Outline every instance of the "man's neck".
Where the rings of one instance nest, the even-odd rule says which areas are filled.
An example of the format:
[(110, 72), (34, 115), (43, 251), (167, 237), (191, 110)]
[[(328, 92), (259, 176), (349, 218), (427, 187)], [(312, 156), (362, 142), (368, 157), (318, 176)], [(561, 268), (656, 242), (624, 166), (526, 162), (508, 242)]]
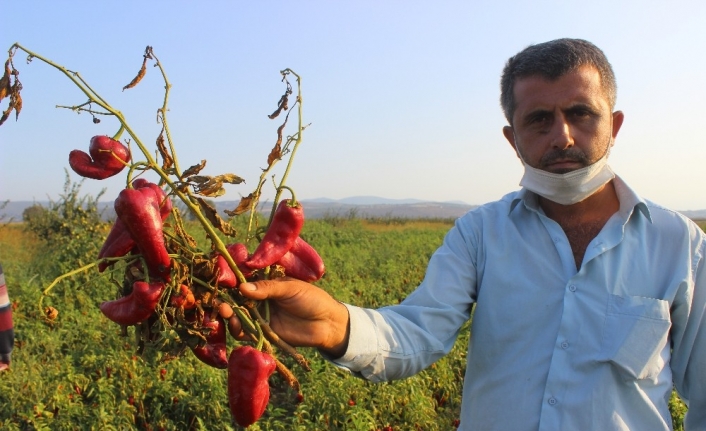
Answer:
[(557, 222), (565, 233), (571, 247), (577, 270), (581, 267), (586, 250), (591, 241), (598, 235), (609, 218), (619, 210), (620, 204), (612, 180), (601, 189), (583, 201), (572, 205), (561, 205), (540, 196), (539, 204), (547, 216)]
[(549, 200), (538, 195), (539, 204), (547, 216), (563, 226), (566, 224), (572, 225), (602, 220), (607, 221), (613, 214), (619, 210), (620, 205), (614, 185), (612, 180), (595, 193), (584, 200), (575, 204), (569, 205), (562, 205)]

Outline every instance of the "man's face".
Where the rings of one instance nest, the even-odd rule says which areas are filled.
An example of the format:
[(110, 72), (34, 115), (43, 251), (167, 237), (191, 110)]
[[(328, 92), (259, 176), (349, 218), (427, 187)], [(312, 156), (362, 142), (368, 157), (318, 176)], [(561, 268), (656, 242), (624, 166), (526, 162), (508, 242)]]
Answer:
[(532, 76), (518, 80), (514, 86), (514, 92), (516, 107), (513, 117), (513, 126), (506, 126), (503, 130), (505, 137), (520, 154), (526, 163), (535, 168), (554, 173), (564, 173), (585, 167), (599, 160), (612, 144), (623, 122), (623, 114), (619, 111), (612, 113), (610, 103), (602, 87), (599, 72), (593, 66), (583, 66), (574, 71), (566, 74), (553, 81), (537, 76)]

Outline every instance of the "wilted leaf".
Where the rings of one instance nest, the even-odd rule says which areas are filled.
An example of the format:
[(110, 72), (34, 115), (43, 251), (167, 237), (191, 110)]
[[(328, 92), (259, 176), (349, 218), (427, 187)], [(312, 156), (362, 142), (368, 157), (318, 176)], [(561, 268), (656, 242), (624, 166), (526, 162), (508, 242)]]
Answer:
[(273, 119), (280, 115), (281, 112), (288, 109), (288, 98), (291, 93), (292, 95), (292, 89), (291, 85), (284, 75), (283, 79), (286, 83), (286, 90), (284, 94), (283, 94), (278, 102), (278, 106), (276, 110), (271, 114), (267, 116), (271, 119)]
[(225, 194), (225, 190), (222, 186), (222, 182), (216, 178), (207, 176), (195, 176), (190, 178), (190, 181), (198, 183), (194, 187), (194, 191), (198, 194), (211, 197), (217, 197)]
[(123, 91), (134, 87), (142, 80), (146, 73), (146, 66), (147, 60), (152, 58), (152, 46), (147, 46), (145, 50), (145, 54), (143, 56), (143, 60), (142, 65), (138, 73), (129, 84), (123, 87)]
[(211, 222), (214, 227), (218, 229), (227, 236), (234, 237), (237, 235), (235, 229), (218, 215), (216, 209), (209, 204), (203, 198), (196, 198), (205, 217)]
[(285, 121), (277, 130), (277, 140), (275, 145), (269, 154), (267, 160), (267, 164), (270, 168), (274, 162), (282, 158), (282, 154), (281, 150), (282, 136), (282, 132), (287, 122), (286, 118)]
[(194, 238), (185, 230), (183, 226), (183, 222), (179, 211), (175, 211), (174, 216), (176, 220), (174, 227), (176, 233), (179, 238), (181, 238), (184, 243), (192, 247), (192, 248), (196, 248), (197, 244)]
[(239, 184), (245, 182), (245, 180), (237, 175), (228, 173), (228, 174), (219, 175), (218, 177), (222, 182), (232, 184)]
[(172, 166), (174, 162), (172, 158), (167, 150), (163, 136), (164, 128), (163, 128), (158, 137), (156, 141), (156, 145), (161, 156), (163, 160), (162, 169), (166, 171)]
[(0, 79), (0, 101), (9, 95), (11, 91), (11, 83), (10, 79), (11, 71), (9, 66), (11, 61), (8, 59), (5, 64), (5, 68), (3, 76)]
[(3, 114), (0, 118), (0, 126), (6, 121), (9, 116), (9, 115), (12, 110), (12, 106), (9, 106), (7, 110), (3, 112)]
[(201, 184), (208, 182), (211, 178), (210, 176), (203, 176), (197, 175), (190, 177), (189, 180), (194, 183)]
[(15, 93), (14, 90), (11, 99), (14, 99), (14, 106), (15, 110), (16, 118), (17, 119), (19, 115), (22, 108), (22, 98), (21, 98), (19, 90)]
[(186, 178), (191, 176), (196, 175), (204, 168), (206, 164), (206, 160), (202, 160), (200, 164), (191, 166), (182, 174), (182, 178)]
[(247, 196), (242, 198), (238, 205), (233, 211), (225, 210), (225, 213), (232, 217), (242, 214), (248, 211), (250, 207), (252, 201), (254, 197), (252, 193)]
[(278, 103), (278, 108), (271, 114), (267, 116), (271, 119), (274, 119), (279, 116), (282, 111), (283, 110), (287, 110), (288, 108), (288, 97), (290, 93), (290, 91), (288, 91), (281, 97)]

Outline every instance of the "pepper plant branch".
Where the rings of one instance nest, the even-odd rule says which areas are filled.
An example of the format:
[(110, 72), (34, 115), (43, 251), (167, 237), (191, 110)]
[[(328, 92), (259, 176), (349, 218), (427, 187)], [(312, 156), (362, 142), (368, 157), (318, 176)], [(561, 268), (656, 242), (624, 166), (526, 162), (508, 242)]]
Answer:
[(45, 297), (49, 295), (50, 291), (62, 280), (87, 270), (97, 265), (100, 262), (93, 262), (69, 272), (61, 275), (57, 277), (43, 290), (38, 302), (40, 313), (43, 312), (42, 304)]
[[(64, 67), (52, 61), (29, 50), (16, 42), (13, 46), (27, 53), (30, 57), (38, 59), (61, 71), (65, 75), (91, 100), (116, 117), (120, 123), (122, 128), (131, 136), (136, 144), (147, 160), (146, 164), (156, 172), (169, 186), (175, 195), (177, 195), (194, 214), (207, 232), (206, 232), (214, 243), (215, 247), (223, 256), (240, 281), (245, 283), (245, 278), (227, 251), (225, 246), (218, 236), (210, 223), (202, 214), (199, 207), (192, 202), (187, 196), (176, 187), (174, 183), (169, 177), (157, 164), (155, 160), (142, 142), (126, 121), (122, 113), (114, 108), (106, 102), (83, 80), (78, 73), (70, 71)], [(163, 75), (167, 84), (166, 75)], [(167, 99), (165, 95), (165, 104)]]
[(167, 77), (165, 69), (162, 66), (157, 56), (150, 50), (151, 55), (155, 61), (155, 66), (159, 67), (165, 86), (165, 92), (162, 107), (158, 110), (165, 132), (168, 144), (170, 148), (171, 156), (174, 162), (175, 173), (177, 177), (181, 177), (181, 170), (179, 166), (177, 155), (171, 137), (171, 135), (167, 120), (167, 110), (169, 95), (172, 86), (171, 85)]
[(281, 188), (286, 183), (294, 158), (296, 152), (302, 140), (303, 124), (303, 114), (301, 88), (301, 77), (289, 68), (287, 68), (281, 72), (284, 78), (286, 79), (286, 75), (290, 73), (296, 77), (297, 81), (297, 97), (296, 102), (298, 105), (298, 133), (286, 167), (277, 189), (273, 204), (273, 209), (272, 214), (274, 214), (274, 209), (277, 205), (281, 194)]
[(108, 111), (113, 112), (108, 104), (103, 101), (89, 86), (85, 84), (82, 78), (75, 72), (73, 72), (58, 64), (48, 59), (29, 50), (18, 43), (14, 43), (10, 49), (11, 52), (14, 47), (27, 53), (30, 59), (36, 58), (59, 70), (65, 75), (90, 99)]

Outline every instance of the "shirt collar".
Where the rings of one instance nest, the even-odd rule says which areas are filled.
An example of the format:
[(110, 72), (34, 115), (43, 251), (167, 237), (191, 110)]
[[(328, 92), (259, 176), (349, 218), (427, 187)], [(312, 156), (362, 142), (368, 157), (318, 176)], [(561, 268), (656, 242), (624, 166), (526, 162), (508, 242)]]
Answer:
[[(629, 187), (623, 179), (616, 175), (613, 181), (616, 192), (620, 205), (619, 212), (625, 220), (629, 219), (635, 208), (649, 221), (652, 222), (650, 211), (645, 201), (635, 193), (633, 189)], [(514, 209), (518, 203), (522, 202), (528, 210), (539, 211), (538, 197), (535, 193), (523, 187), (515, 196), (511, 202), (509, 212), (510, 214)]]

